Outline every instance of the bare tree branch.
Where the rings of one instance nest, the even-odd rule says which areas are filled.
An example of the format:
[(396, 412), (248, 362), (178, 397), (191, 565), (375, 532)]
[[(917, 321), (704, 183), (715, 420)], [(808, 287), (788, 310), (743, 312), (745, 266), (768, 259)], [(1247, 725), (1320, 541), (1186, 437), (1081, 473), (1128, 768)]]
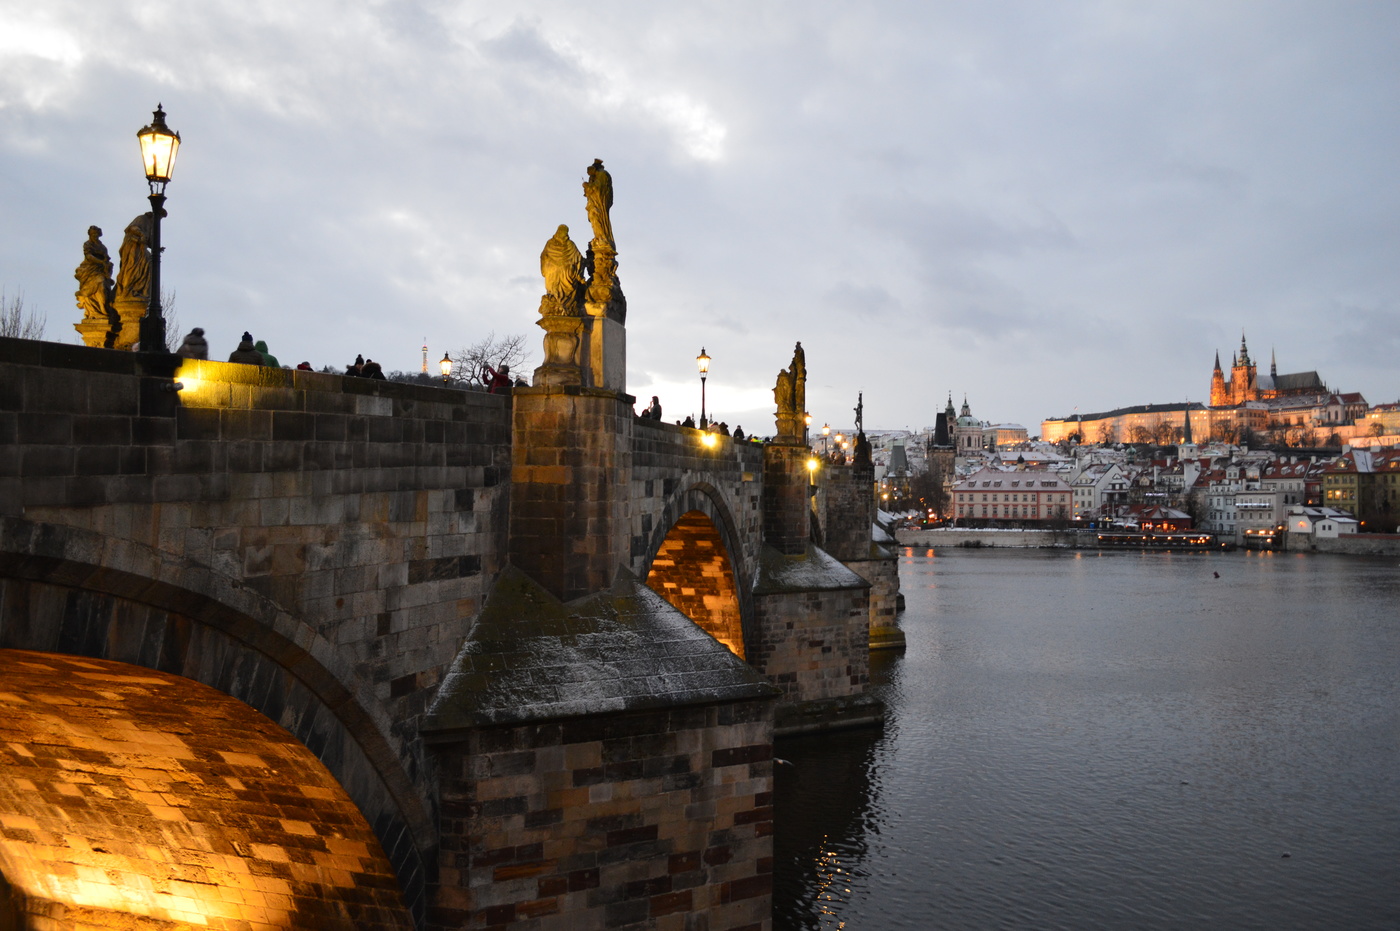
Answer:
[(34, 340), (42, 339), (46, 326), (46, 316), (33, 311), (25, 311), (23, 293), (19, 292), (14, 297), (10, 297), (0, 290), (0, 336)]
[(498, 337), (493, 331), (473, 345), (461, 348), (451, 354), (453, 370), (449, 380), (454, 384), (462, 386), (481, 386), (485, 385), (484, 368), (488, 366), (497, 371), (508, 366), (512, 377), (520, 375), (528, 359), (526, 337), (522, 333)]

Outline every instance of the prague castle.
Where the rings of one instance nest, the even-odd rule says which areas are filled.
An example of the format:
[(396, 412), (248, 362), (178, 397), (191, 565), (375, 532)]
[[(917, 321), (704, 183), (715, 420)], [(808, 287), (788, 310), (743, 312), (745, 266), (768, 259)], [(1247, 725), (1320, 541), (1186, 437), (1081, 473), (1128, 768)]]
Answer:
[(1329, 391), (1315, 371), (1281, 375), (1277, 374), (1276, 362), (1271, 354), (1270, 373), (1265, 376), (1257, 376), (1257, 368), (1249, 354), (1243, 332), (1240, 347), (1233, 360), (1229, 380), (1225, 378), (1217, 351), (1211, 383), (1209, 405), (1213, 408), (1229, 407), (1252, 401), (1263, 401), (1283, 397), (1326, 395)]
[(1198, 442), (1267, 442), (1297, 446), (1336, 445), (1384, 435), (1390, 428), (1379, 415), (1373, 418), (1361, 393), (1333, 393), (1315, 371), (1279, 375), (1272, 353), (1268, 374), (1260, 375), (1242, 333), (1239, 349), (1234, 354), (1227, 379), (1216, 352), (1208, 405), (1190, 402), (1142, 405), (1042, 421), (1041, 438), (1052, 443), (1071, 438), (1086, 443), (1190, 443), (1193, 437)]

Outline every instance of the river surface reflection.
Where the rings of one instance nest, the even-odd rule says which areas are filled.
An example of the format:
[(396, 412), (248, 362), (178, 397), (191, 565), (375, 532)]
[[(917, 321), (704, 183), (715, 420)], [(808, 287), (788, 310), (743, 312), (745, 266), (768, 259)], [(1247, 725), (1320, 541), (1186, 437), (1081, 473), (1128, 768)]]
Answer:
[(775, 929), (1201, 928), (1400, 929), (1400, 560), (1293, 554), (1163, 554), (905, 549), (900, 569), (907, 607), (901, 621), (909, 645), (903, 656), (877, 655), (873, 679), (890, 712), (886, 728), (781, 741), (776, 753), (795, 765), (776, 767)]

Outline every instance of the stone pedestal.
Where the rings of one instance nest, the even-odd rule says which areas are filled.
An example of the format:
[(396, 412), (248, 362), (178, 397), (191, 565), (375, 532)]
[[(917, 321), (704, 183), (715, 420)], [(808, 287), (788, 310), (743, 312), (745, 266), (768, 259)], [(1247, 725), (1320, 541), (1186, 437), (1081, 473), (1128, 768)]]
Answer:
[(148, 300), (142, 297), (119, 297), (113, 306), (120, 323), (111, 348), (127, 350), (134, 350), (139, 340), (140, 321), (146, 315), (148, 308)]
[(97, 348), (113, 348), (115, 337), (116, 324), (96, 318), (88, 318), (74, 325), (75, 330), (79, 333), (86, 346)]
[(625, 325), (607, 315), (607, 305), (589, 303), (585, 305), (588, 316), (583, 351), (582, 365), (588, 386), (615, 391), (626, 391), (626, 356)]
[(537, 387), (577, 386), (583, 384), (584, 373), (579, 361), (585, 321), (582, 317), (562, 314), (543, 315), (536, 323), (546, 331), (544, 342), (545, 362), (533, 372), (533, 385)]

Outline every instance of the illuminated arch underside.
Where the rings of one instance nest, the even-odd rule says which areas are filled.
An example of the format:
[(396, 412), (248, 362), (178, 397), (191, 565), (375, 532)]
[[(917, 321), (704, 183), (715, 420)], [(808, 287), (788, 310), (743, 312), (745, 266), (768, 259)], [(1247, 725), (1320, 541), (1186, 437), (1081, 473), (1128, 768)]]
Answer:
[(242, 702), (192, 680), (107, 660), (0, 649), (0, 865), (25, 927), (161, 929), (192, 926), (214, 929), (411, 928), (391, 865), (361, 813), (316, 757), (287, 732)]
[(731, 562), (719, 532), (709, 517), (696, 509), (681, 516), (662, 543), (648, 573), (645, 583), (717, 640), (723, 643), (741, 658), (745, 656), (740, 606)]

